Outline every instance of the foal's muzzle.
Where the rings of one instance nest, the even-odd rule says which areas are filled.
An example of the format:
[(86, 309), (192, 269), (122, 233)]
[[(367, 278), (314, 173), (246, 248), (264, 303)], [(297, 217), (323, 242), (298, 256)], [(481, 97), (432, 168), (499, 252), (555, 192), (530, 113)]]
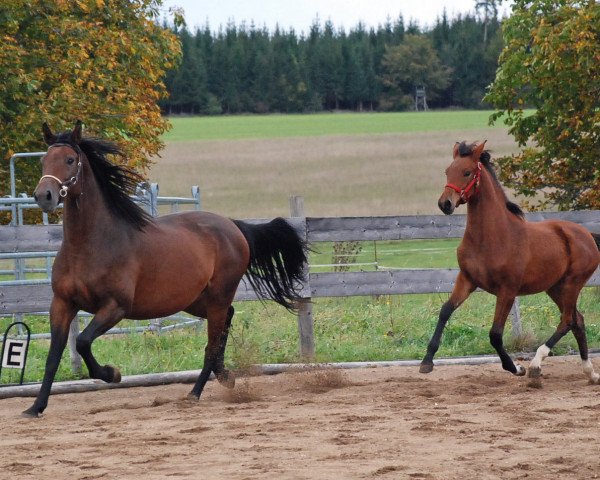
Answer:
[(443, 213), (447, 215), (449, 215), (453, 213), (455, 209), (455, 207), (451, 200), (447, 198), (448, 199), (442, 200), (441, 198), (438, 202), (438, 206)]
[(438, 201), (438, 206), (444, 214), (449, 215), (453, 213), (455, 209), (460, 203), (460, 199), (456, 193), (448, 188), (446, 188), (443, 192)]

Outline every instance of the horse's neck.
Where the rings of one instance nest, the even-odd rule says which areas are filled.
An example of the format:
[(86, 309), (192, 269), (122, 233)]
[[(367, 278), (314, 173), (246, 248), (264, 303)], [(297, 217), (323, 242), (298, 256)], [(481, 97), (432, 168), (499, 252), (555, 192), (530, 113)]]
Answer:
[(477, 197), (470, 201), (467, 206), (467, 220), (466, 233), (465, 237), (479, 244), (483, 241), (492, 238), (498, 239), (506, 237), (509, 230), (509, 226), (512, 220), (511, 214), (506, 207), (506, 198), (500, 186), (492, 179), (490, 174), (484, 169), (482, 173), (479, 187)]
[(64, 238), (63, 247), (73, 246), (79, 249), (90, 249), (97, 250), (105, 247), (114, 248), (114, 242), (119, 240), (119, 227), (121, 222), (118, 222), (110, 211), (95, 179), (90, 169), (85, 167), (82, 175), (81, 194), (76, 196), (69, 192), (64, 202), (63, 215), (63, 228)]

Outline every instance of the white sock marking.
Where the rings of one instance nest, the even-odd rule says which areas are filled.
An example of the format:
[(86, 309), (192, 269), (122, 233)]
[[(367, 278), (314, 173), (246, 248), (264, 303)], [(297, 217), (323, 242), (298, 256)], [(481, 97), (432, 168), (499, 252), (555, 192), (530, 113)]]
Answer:
[(543, 344), (537, 349), (535, 357), (534, 357), (529, 366), (529, 368), (541, 368), (541, 364), (544, 359), (548, 356), (550, 352), (550, 348)]

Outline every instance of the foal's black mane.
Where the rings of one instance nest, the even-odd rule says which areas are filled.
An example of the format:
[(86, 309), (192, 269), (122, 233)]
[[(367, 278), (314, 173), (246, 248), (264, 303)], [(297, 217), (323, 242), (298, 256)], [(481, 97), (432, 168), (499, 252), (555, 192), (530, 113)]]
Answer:
[[(147, 213), (131, 199), (130, 195), (135, 193), (136, 186), (145, 180), (138, 173), (124, 166), (113, 164), (107, 159), (106, 154), (123, 156), (123, 152), (115, 143), (97, 138), (85, 137), (76, 145), (72, 140), (70, 131), (57, 135), (55, 143), (64, 143), (69, 145), (77, 151), (85, 153), (97, 183), (109, 209), (112, 213), (137, 229), (142, 230), (147, 224), (152, 222), (152, 217)], [(85, 190), (85, 178), (83, 187)]]
[[(503, 188), (498, 179), (494, 168), (491, 162), (491, 156), (489, 150), (484, 150), (481, 154), (479, 160), (489, 173), (494, 181), (500, 188), (504, 196), (506, 208), (512, 213), (517, 216), (524, 218), (524, 213), (518, 205), (508, 200)], [(458, 151), (460, 156), (469, 156), (473, 153), (473, 149), (478, 145), (476, 143), (468, 144), (464, 141), (459, 144)]]

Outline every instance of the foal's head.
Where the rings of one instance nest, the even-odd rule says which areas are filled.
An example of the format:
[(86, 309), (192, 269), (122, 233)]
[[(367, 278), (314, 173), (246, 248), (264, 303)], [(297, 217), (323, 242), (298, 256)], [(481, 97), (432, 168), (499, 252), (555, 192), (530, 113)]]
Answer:
[(42, 159), (42, 176), (34, 192), (33, 197), (44, 212), (54, 211), (58, 205), (67, 194), (78, 196), (81, 192), (81, 185), (78, 181), (81, 175), (82, 163), (82, 152), (79, 146), (82, 136), (82, 123), (78, 121), (70, 134), (58, 136), (52, 133), (47, 124), (43, 124), (44, 139), (48, 146), (47, 152)]
[(438, 205), (442, 212), (448, 215), (453, 213), (456, 207), (469, 201), (477, 192), (482, 166), (480, 160), (483, 153), (486, 141), (479, 144), (456, 143), (453, 149), (453, 161), (446, 170), (446, 174), (447, 182), (443, 192), (438, 201)]

